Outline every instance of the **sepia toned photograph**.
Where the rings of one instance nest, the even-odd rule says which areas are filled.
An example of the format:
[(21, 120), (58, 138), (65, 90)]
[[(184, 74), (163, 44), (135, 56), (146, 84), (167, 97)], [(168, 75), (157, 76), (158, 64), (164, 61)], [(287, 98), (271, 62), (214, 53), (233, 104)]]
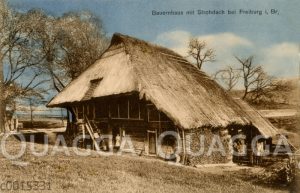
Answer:
[(296, 193), (300, 192), (300, 12), (300, 1), (264, 0), (241, 1), (235, 0), (91, 0), (0, 0), (0, 192), (44, 192), (163, 193), (208, 193), (212, 192), (237, 193), (243, 192), (250, 193)]

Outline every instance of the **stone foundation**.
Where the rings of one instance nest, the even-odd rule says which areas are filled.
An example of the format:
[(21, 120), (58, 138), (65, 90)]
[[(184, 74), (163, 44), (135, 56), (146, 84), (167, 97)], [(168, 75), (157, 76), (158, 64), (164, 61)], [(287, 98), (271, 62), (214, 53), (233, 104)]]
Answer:
[[(198, 129), (195, 129), (186, 134), (186, 138), (187, 160), (187, 164), (193, 166), (201, 164), (210, 164), (223, 163), (227, 163), (232, 161), (232, 148), (231, 137), (228, 133), (228, 131), (224, 129), (206, 128), (202, 128)], [(225, 151), (220, 151), (223, 149)]]

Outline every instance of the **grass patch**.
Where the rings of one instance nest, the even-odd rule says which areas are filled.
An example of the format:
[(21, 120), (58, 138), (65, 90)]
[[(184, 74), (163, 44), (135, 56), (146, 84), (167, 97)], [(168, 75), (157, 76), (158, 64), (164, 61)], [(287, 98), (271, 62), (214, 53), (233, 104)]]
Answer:
[[(43, 180), (51, 182), (51, 192), (135, 192), (201, 192), (205, 193), (210, 192), (289, 192), (288, 187), (262, 185), (255, 183), (253, 179), (255, 176), (250, 174), (247, 170), (230, 171), (213, 173), (207, 172), (203, 169), (200, 170), (195, 168), (183, 166), (174, 166), (160, 160), (126, 155), (120, 156), (101, 156), (95, 153), (87, 157), (79, 157), (73, 154), (69, 156), (59, 153), (53, 156), (49, 155), (42, 157), (34, 157), (27, 149), (26, 154), (19, 160), (30, 163), (26, 166), (19, 166), (6, 159), (0, 153), (0, 183), (10, 180)], [(19, 149), (19, 142), (12, 138), (6, 143), (10, 153)], [(43, 146), (37, 143), (36, 148), (41, 150)]]

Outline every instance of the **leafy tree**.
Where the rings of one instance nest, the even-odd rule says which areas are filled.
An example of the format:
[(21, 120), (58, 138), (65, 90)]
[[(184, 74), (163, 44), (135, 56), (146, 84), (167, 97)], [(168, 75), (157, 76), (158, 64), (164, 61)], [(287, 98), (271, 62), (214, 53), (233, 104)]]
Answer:
[(0, 94), (1, 92), (0, 101), (0, 131), (4, 129), (6, 106), (12, 103), (17, 98), (25, 95), (45, 83), (47, 80), (41, 78), (41, 73), (37, 66), (43, 59), (34, 45), (33, 39), (34, 35), (33, 30), (37, 27), (38, 23), (31, 21), (30, 15), (18, 13), (9, 9), (9, 8), (4, 0), (0, 0)]
[(47, 15), (42, 11), (37, 9), (31, 10), (26, 13), (19, 13), (14, 11), (9, 8), (4, 0), (0, 0), (0, 91), (1, 95), (0, 100), (0, 130), (3, 130), (4, 126), (6, 106), (10, 104), (14, 104), (17, 98), (28, 98), (30, 94), (41, 91), (45, 83), (52, 84), (54, 89), (59, 92), (72, 80), (78, 76), (85, 69), (99, 59), (104, 50), (108, 44), (108, 40), (103, 29), (101, 21), (94, 15), (88, 12), (71, 12), (57, 18)]
[(39, 43), (39, 49), (44, 58), (43, 62), (39, 63), (42, 70), (50, 76), (54, 88), (58, 92), (62, 90), (70, 81), (74, 79), (89, 66), (99, 59), (101, 55), (108, 45), (108, 40), (103, 29), (101, 21), (94, 15), (88, 12), (73, 12), (67, 13), (57, 19), (46, 15), (40, 10), (31, 10), (30, 12), (33, 18), (39, 18), (40, 28), (35, 30), (35, 36)]

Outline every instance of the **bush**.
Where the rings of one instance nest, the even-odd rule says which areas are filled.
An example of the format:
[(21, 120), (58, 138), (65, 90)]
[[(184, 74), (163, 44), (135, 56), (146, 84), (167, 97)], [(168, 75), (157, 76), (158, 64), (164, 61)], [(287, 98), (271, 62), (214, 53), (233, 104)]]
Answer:
[(262, 178), (260, 179), (266, 183), (272, 184), (276, 184), (287, 185), (293, 183), (295, 179), (296, 171), (296, 166), (292, 159), (283, 159), (267, 167), (263, 175), (259, 177)]

